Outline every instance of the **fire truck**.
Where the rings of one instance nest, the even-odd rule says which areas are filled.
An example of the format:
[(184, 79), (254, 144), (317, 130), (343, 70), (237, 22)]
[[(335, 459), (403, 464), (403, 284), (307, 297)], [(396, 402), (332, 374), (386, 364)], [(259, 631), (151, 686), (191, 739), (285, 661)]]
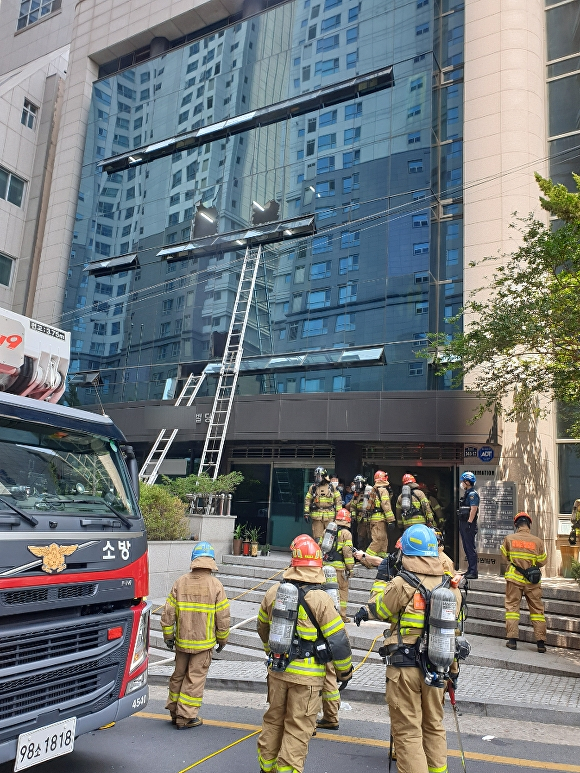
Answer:
[(148, 702), (147, 680), (149, 623), (147, 543), (144, 522), (138, 506), (138, 472), (136, 460), (122, 433), (107, 416), (57, 405), (65, 389), (70, 353), (70, 333), (5, 310), (0, 311), (0, 763), (15, 759), (15, 772), (73, 751), (76, 737), (124, 718), (143, 708)]

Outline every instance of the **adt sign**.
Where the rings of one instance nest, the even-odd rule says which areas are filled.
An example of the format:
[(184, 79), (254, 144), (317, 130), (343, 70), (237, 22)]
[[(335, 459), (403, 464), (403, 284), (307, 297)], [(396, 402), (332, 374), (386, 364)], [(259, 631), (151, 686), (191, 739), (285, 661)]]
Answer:
[(489, 446), (482, 446), (478, 451), (477, 455), (480, 460), (485, 463), (488, 463), (492, 461), (494, 457), (494, 449)]

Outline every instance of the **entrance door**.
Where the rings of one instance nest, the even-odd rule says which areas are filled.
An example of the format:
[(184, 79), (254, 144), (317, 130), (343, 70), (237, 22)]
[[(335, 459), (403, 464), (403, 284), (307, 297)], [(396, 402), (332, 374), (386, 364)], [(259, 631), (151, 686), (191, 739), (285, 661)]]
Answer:
[(364, 464), (364, 474), (371, 485), (376, 469), (384, 469), (389, 475), (389, 479), (394, 490), (392, 499), (393, 513), (395, 509), (395, 505), (402, 488), (402, 476), (407, 472), (413, 474), (418, 484), (425, 484), (427, 496), (434, 497), (441, 506), (445, 520), (445, 552), (458, 566), (458, 530), (456, 514), (455, 467), (451, 466), (432, 467), (428, 466), (415, 466), (411, 463), (396, 466), (389, 462), (385, 462), (383, 466), (376, 464)]
[[(272, 546), (283, 549), (287, 549), (294, 538), (300, 534), (311, 534), (311, 525), (305, 521), (303, 516), (304, 500), (308, 487), (314, 482), (314, 470), (317, 464), (310, 468), (294, 467), (273, 467), (271, 481), (269, 537)], [(327, 467), (331, 476), (334, 471)]]

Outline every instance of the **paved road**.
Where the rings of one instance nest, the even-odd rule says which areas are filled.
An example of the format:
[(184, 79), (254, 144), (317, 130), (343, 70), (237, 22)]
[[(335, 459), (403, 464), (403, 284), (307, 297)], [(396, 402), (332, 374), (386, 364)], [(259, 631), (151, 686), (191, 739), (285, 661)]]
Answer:
[[(167, 720), (163, 707), (164, 688), (153, 687), (150, 703), (141, 714), (125, 720), (114, 727), (78, 738), (75, 753), (31, 769), (41, 773), (180, 773), (208, 755), (252, 733), (260, 724), (264, 695), (227, 694), (212, 690), (201, 711), (206, 723), (202, 728), (178, 732)], [(538, 770), (580, 773), (580, 731), (576, 728), (466, 716), (461, 717), (469, 773), (530, 773)], [(355, 704), (341, 712), (340, 729), (337, 733), (321, 733), (312, 742), (304, 773), (385, 773), (389, 732), (386, 708)], [(191, 769), (204, 773), (257, 773), (254, 736)], [(451, 718), (447, 717), (450, 753), (449, 773), (460, 773), (462, 768)], [(10, 773), (12, 764), (0, 765), (0, 773)], [(495, 736), (489, 741), (482, 741), (483, 734)]]

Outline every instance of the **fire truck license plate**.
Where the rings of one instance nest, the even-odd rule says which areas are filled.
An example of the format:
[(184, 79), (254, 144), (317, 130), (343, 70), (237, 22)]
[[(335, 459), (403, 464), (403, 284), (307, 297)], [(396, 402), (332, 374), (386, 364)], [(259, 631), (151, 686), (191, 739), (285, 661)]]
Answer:
[(19, 771), (38, 764), (50, 759), (72, 752), (74, 747), (76, 718), (74, 717), (63, 721), (58, 722), (28, 733), (21, 734), (18, 739), (16, 761), (14, 771)]

